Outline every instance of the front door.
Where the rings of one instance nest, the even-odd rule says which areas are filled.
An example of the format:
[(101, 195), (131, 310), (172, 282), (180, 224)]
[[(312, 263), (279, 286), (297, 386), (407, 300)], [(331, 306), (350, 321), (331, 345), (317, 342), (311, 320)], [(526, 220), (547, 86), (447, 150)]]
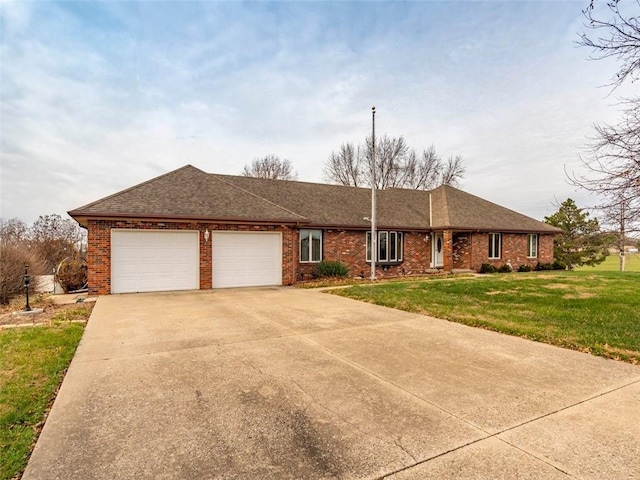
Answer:
[(442, 232), (434, 232), (432, 235), (432, 260), (434, 268), (440, 268), (444, 266), (444, 240)]

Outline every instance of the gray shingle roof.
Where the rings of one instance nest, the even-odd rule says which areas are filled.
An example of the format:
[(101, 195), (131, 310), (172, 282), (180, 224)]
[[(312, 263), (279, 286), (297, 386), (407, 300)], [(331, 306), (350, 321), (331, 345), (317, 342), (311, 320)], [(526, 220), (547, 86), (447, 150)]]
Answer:
[[(88, 217), (124, 217), (192, 219), (215, 221), (245, 221), (249, 222), (305, 224), (316, 226), (366, 229), (370, 224), (365, 218), (371, 215), (371, 191), (367, 188), (357, 188), (332, 185), (213, 174), (206, 173), (192, 166), (188, 165), (69, 212), (71, 216), (79, 220)], [(393, 189), (378, 191), (378, 227), (384, 229), (427, 230), (433, 228), (450, 228), (464, 230), (543, 232), (556, 233), (555, 228), (449, 186), (443, 186), (431, 191)], [(430, 220), (430, 199), (432, 203)]]
[(461, 229), (487, 231), (514, 232), (547, 233), (558, 233), (560, 230), (552, 226), (460, 190), (450, 186), (444, 185), (431, 191), (433, 218), (433, 228), (457, 230)]
[(227, 183), (190, 165), (186, 166), (69, 212), (70, 216), (170, 218), (197, 219), (244, 220), (291, 222), (305, 221), (304, 217), (251, 193)]

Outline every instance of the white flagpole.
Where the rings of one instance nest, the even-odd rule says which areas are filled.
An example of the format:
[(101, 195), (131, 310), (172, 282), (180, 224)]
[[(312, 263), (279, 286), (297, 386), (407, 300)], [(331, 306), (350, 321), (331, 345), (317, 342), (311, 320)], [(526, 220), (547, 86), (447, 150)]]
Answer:
[(376, 279), (377, 240), (376, 223), (376, 149), (375, 126), (375, 105), (372, 108), (372, 147), (371, 170), (371, 219), (371, 281)]

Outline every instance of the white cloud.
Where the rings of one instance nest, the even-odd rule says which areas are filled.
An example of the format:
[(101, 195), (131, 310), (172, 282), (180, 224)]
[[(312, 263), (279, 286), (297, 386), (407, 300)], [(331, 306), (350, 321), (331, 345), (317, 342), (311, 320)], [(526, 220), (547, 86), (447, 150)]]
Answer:
[(60, 213), (188, 163), (212, 172), (239, 173), (245, 163), (268, 152), (292, 160), (302, 180), (320, 181), (324, 159), (344, 141), (359, 142), (370, 132), (370, 107), (376, 104), (378, 132), (404, 136), (418, 150), (433, 144), (442, 155), (463, 154), (468, 167), (465, 189), (538, 218), (546, 214), (555, 195), (562, 199), (573, 191), (564, 180), (563, 164), (573, 165), (593, 122), (616, 118), (604, 91), (594, 88), (609, 79), (611, 63), (585, 62), (588, 53), (574, 47), (572, 32), (581, 24), (579, 4), (558, 4), (552, 10), (537, 2), (376, 4), (372, 3), (311, 4), (279, 3), (188, 3), (102, 2), (48, 4), (2, 3), (3, 25), (10, 25), (2, 41), (1, 215), (33, 221), (39, 214)]

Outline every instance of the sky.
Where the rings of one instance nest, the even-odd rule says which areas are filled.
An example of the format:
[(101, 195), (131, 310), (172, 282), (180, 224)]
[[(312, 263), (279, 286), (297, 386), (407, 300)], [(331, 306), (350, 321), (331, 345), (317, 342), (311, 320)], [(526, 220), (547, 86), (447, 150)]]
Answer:
[(252, 159), (272, 154), (291, 161), (301, 181), (322, 182), (325, 159), (344, 142), (361, 143), (371, 132), (371, 106), (376, 106), (376, 134), (401, 135), (419, 152), (433, 144), (440, 156), (463, 155), (466, 172), (461, 189), (540, 220), (556, 211), (559, 203), (570, 196), (583, 208), (598, 202), (567, 182), (565, 171), (581, 172), (580, 154), (584, 154), (595, 123), (614, 123), (620, 114), (619, 97), (631, 94), (635, 84), (614, 91), (606, 85), (617, 70), (614, 60), (587, 60), (592, 52), (576, 43), (585, 28), (582, 12), (589, 1), (330, 2), (96, 1), (36, 2), (0, 0), (0, 217), (33, 222), (42, 214), (61, 214), (189, 163), (209, 173), (238, 174)]

